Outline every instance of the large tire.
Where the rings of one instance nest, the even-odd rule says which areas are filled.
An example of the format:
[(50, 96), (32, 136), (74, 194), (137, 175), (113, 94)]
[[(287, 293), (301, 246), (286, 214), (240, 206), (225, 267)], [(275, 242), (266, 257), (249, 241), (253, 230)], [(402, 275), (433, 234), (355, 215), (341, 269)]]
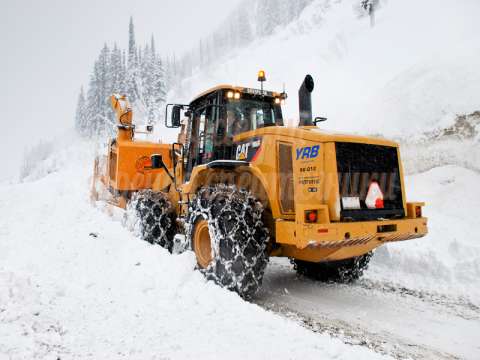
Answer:
[[(245, 190), (240, 190), (233, 186), (223, 185), (222, 184), (200, 189), (195, 198), (191, 203), (186, 229), (186, 239), (196, 253), (198, 266), (207, 278), (228, 289), (236, 292), (242, 297), (247, 299), (253, 296), (261, 285), (263, 277), (268, 261), (267, 244), (269, 240), (269, 233), (262, 220), (263, 206), (251, 193)], [(194, 237), (200, 234), (209, 238), (211, 256), (205, 261), (208, 256), (201, 256), (201, 249), (195, 247), (200, 242)], [(208, 223), (208, 233), (204, 230)]]
[(144, 240), (152, 244), (157, 244), (165, 248), (172, 253), (173, 245), (173, 240), (176, 233), (176, 216), (175, 211), (171, 203), (168, 199), (167, 195), (161, 192), (155, 192), (151, 190), (142, 190), (135, 193), (127, 205), (127, 226), (133, 228), (134, 232)]
[(369, 262), (374, 253), (370, 252), (366, 254), (358, 257), (344, 260), (316, 263), (298, 260), (292, 260), (294, 267), (298, 274), (317, 280), (325, 282), (350, 283), (360, 278), (368, 267)]

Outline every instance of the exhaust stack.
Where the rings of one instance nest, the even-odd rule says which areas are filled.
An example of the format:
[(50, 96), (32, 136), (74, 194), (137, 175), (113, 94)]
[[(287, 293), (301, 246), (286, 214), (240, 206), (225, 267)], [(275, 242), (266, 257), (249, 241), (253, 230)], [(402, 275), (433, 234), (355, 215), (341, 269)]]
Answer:
[(299, 126), (313, 126), (312, 104), (311, 95), (314, 88), (314, 81), (312, 75), (306, 75), (305, 79), (299, 89), (298, 95), (299, 97), (299, 111), (300, 115), (299, 119)]

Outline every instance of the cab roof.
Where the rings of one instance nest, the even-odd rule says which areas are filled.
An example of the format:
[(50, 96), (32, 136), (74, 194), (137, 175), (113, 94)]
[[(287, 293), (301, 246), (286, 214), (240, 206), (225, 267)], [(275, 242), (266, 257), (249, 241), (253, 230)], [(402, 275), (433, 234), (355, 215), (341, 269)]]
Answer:
[(220, 84), (205, 91), (196, 96), (191, 102), (192, 103), (205, 96), (217, 91), (222, 90), (230, 90), (237, 91), (243, 93), (262, 95), (272, 97), (280, 97), (280, 93), (271, 91), (263, 90), (263, 94), (261, 89), (248, 88), (241, 86), (235, 86), (227, 84)]

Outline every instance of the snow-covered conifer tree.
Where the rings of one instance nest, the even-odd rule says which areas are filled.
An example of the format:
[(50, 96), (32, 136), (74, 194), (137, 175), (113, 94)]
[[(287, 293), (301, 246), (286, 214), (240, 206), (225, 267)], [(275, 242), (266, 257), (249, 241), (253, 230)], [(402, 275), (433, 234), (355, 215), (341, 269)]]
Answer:
[[(117, 93), (127, 96), (130, 102), (137, 112), (136, 120), (141, 121), (143, 115), (148, 123), (153, 123), (158, 120), (165, 101), (167, 81), (173, 81), (179, 72), (175, 55), (167, 61), (168, 69), (168, 77), (164, 67), (164, 63), (157, 53), (153, 34), (149, 44), (144, 47), (138, 47), (135, 38), (133, 19), (130, 17), (129, 30), (129, 46), (127, 51), (120, 49), (116, 42), (111, 49), (105, 44), (95, 62), (90, 78), (87, 94), (82, 90), (79, 96), (76, 112), (75, 125), (78, 131), (87, 136), (106, 135), (113, 135), (115, 131), (116, 119), (109, 100), (112, 94)], [(181, 65), (184, 70), (182, 74), (192, 71), (193, 62), (190, 58), (182, 59)]]
[[(261, 37), (267, 36), (271, 34), (276, 25), (277, 18), (275, 16), (274, 11), (276, 14), (275, 0), (262, 0), (257, 2), (256, 12), (257, 30), (257, 34)], [(245, 3), (242, 4), (245, 6)]]
[(75, 118), (75, 126), (76, 130), (80, 135), (84, 135), (85, 133), (86, 128), (88, 120), (87, 115), (87, 105), (85, 96), (83, 86), (80, 88), (80, 92), (78, 98), (76, 111)]
[(132, 17), (130, 17), (129, 29), (128, 54), (127, 70), (126, 89), (126, 94), (129, 99), (132, 103), (135, 102), (138, 97), (138, 84), (137, 82), (139, 74), (137, 48), (135, 38), (134, 26)]
[(109, 84), (109, 62), (110, 52), (107, 45), (105, 44), (101, 51), (99, 56), (95, 63), (93, 72), (90, 79), (89, 88), (87, 97), (88, 107), (88, 127), (87, 134), (90, 135), (98, 134), (106, 132), (111, 133), (113, 124), (108, 112)]
[(238, 7), (238, 11), (235, 14), (235, 24), (236, 30), (238, 34), (238, 46), (244, 46), (251, 42), (253, 38), (252, 23), (253, 19), (253, 15), (249, 12), (247, 7), (242, 4)]
[(379, 0), (361, 0), (361, 6), (364, 11), (369, 15), (370, 19), (370, 23), (372, 27), (375, 25), (375, 12), (377, 9), (379, 5)]

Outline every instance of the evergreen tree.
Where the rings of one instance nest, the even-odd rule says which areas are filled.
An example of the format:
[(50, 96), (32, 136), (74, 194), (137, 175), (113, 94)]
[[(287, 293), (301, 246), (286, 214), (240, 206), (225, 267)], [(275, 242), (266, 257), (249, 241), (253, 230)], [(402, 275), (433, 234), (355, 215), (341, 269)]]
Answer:
[(138, 86), (138, 78), (139, 74), (138, 63), (137, 48), (135, 40), (134, 26), (132, 17), (130, 17), (129, 30), (129, 41), (127, 70), (126, 89), (126, 94), (132, 103), (137, 100), (139, 91)]
[(109, 92), (114, 93), (122, 93), (123, 91), (122, 84), (122, 80), (124, 76), (123, 70), (122, 57), (122, 52), (118, 47), (116, 43), (115, 43), (110, 55), (109, 70), (108, 74), (109, 76)]
[(361, 0), (361, 6), (364, 11), (369, 15), (370, 19), (370, 23), (371, 27), (374, 27), (375, 23), (375, 12), (377, 9), (379, 5), (379, 0)]
[[(138, 110), (136, 120), (140, 120), (143, 113), (148, 123), (153, 123), (159, 119), (165, 101), (167, 81), (174, 81), (179, 73), (177, 61), (175, 55), (166, 62), (168, 66), (168, 74), (165, 70), (164, 63), (157, 53), (153, 35), (149, 43), (142, 48), (136, 45), (133, 19), (130, 17), (129, 30), (129, 45), (127, 51), (120, 49), (115, 42), (111, 51), (105, 43), (94, 63), (93, 70), (90, 76), (88, 90), (86, 95), (82, 88), (79, 95), (75, 116), (75, 126), (78, 132), (89, 137), (100, 135), (114, 135), (115, 131), (116, 121), (110, 102), (110, 95), (117, 93), (127, 96), (131, 104)], [(181, 66), (190, 71), (193, 63), (190, 58), (186, 57), (187, 61), (182, 59)]]
[(136, 65), (137, 55), (137, 49), (136, 45), (134, 27), (133, 18), (131, 15), (129, 25), (129, 31), (128, 52), (128, 62), (129, 66), (132, 66)]
[(276, 25), (276, 19), (272, 13), (275, 7), (275, 0), (259, 0), (257, 3), (256, 13), (257, 25), (257, 33), (260, 37), (264, 37), (270, 35), (273, 31)]
[(89, 124), (87, 132), (88, 135), (107, 133), (113, 133), (113, 122), (110, 116), (109, 109), (109, 104), (108, 100), (110, 95), (109, 80), (109, 62), (110, 52), (107, 45), (105, 44), (101, 51), (99, 56), (95, 63), (93, 72), (91, 76), (87, 98), (88, 106), (88, 122)]
[(152, 90), (153, 110), (153, 120), (158, 120), (160, 117), (161, 109), (165, 103), (166, 99), (166, 91), (165, 74), (162, 62), (160, 57), (156, 56), (153, 65), (153, 77)]
[(80, 92), (78, 98), (76, 111), (75, 118), (75, 126), (76, 130), (80, 135), (84, 135), (86, 131), (88, 125), (87, 108), (88, 110), (84, 92), (83, 85), (80, 89)]
[(148, 118), (150, 124), (159, 119), (161, 113), (160, 108), (165, 104), (166, 90), (166, 78), (161, 57), (156, 52), (156, 48), (153, 34), (151, 37), (150, 53), (149, 66), (150, 71), (149, 84), (149, 116)]
[(164, 63), (165, 63), (165, 84), (167, 88), (170, 88), (174, 84), (176, 80), (177, 72), (175, 58), (175, 54), (172, 55), (167, 57)]
[(126, 55), (125, 50), (122, 50), (121, 55), (121, 73), (120, 88), (119, 93), (120, 91), (121, 95), (125, 95), (127, 92), (127, 68)]
[(122, 80), (123, 76), (122, 65), (122, 53), (115, 42), (113, 49), (111, 50), (106, 69), (106, 78), (107, 82), (105, 94), (106, 100), (106, 110), (105, 110), (108, 121), (106, 125), (109, 132), (114, 130), (114, 125), (116, 121), (115, 114), (111, 107), (109, 97), (113, 94), (122, 92)]
[(244, 46), (250, 43), (253, 39), (253, 35), (251, 19), (252, 17), (247, 8), (241, 4), (238, 8), (238, 12), (236, 12), (236, 17), (235, 22), (236, 26), (236, 30), (238, 34), (238, 46)]
[(98, 83), (98, 77), (99, 69), (98, 60), (95, 61), (93, 72), (90, 76), (87, 97), (88, 110), (87, 113), (88, 123), (85, 129), (85, 135), (89, 136), (93, 136), (94, 134), (98, 134), (98, 118), (102, 118), (103, 109), (100, 105), (101, 101), (99, 98)]
[(150, 48), (147, 43), (144, 48), (139, 50), (139, 78), (137, 81), (139, 92), (139, 98), (136, 100), (142, 105), (143, 111), (146, 116), (147, 123), (151, 121), (153, 116), (151, 111), (152, 103), (151, 95), (152, 89), (152, 75), (153, 67), (151, 57), (151, 52)]

